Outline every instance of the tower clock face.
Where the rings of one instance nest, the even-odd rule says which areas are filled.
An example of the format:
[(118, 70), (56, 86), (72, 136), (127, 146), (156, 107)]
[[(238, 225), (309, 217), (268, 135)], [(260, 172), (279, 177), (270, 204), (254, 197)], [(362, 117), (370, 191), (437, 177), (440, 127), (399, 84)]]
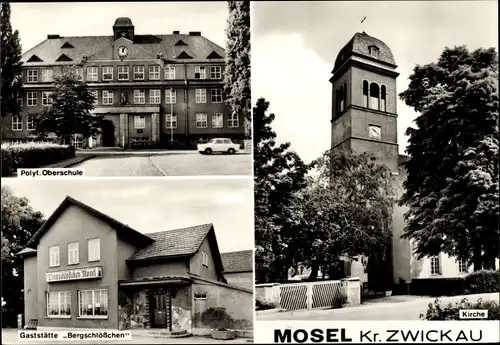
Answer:
[(124, 46), (120, 46), (117, 50), (117, 52), (118, 56), (122, 58), (128, 55), (128, 48)]

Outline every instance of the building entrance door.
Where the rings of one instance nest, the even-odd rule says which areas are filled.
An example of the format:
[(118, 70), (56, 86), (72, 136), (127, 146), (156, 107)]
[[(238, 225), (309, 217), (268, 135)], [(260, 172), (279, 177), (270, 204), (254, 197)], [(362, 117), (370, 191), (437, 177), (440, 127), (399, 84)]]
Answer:
[(153, 292), (151, 304), (152, 308), (152, 327), (159, 328), (168, 328), (171, 332), (172, 328), (171, 307), (171, 298), (170, 289), (166, 288), (161, 288)]
[(102, 135), (102, 146), (105, 147), (111, 147), (115, 146), (115, 130), (113, 122), (109, 120), (103, 120), (102, 125), (101, 123)]

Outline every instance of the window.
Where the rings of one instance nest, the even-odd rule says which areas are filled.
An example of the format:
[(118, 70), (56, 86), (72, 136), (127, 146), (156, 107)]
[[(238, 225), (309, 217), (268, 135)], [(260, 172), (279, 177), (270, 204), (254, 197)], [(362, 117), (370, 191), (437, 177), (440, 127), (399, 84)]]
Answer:
[(97, 290), (79, 290), (78, 293), (79, 317), (100, 318), (107, 318), (108, 314), (108, 294), (106, 289), (99, 289)]
[(222, 128), (223, 126), (223, 113), (213, 113), (212, 116), (212, 128)]
[(32, 131), (35, 130), (34, 121), (34, 117), (32, 116), (27, 116), (26, 123), (26, 128), (28, 131)]
[(114, 97), (113, 91), (109, 91), (105, 90), (103, 91), (102, 92), (102, 104), (106, 105), (110, 105), (114, 104), (114, 102), (113, 95)]
[(386, 110), (386, 87), (387, 86), (383, 85), (381, 87), (381, 104), (380, 102), (381, 107), (380, 110), (385, 112)]
[(15, 131), (22, 131), (23, 127), (22, 117), (20, 116), (12, 116), (12, 130)]
[(113, 67), (111, 66), (106, 66), (102, 67), (102, 80), (105, 81), (112, 81), (113, 79)]
[(48, 106), (52, 105), (53, 101), (52, 96), (52, 92), (42, 92), (42, 105), (44, 106)]
[(207, 294), (205, 293), (195, 293), (194, 295), (194, 299), (197, 300), (206, 300), (207, 298)]
[(68, 243), (68, 265), (78, 264), (79, 262), (79, 246), (78, 242)]
[(88, 242), (88, 261), (90, 262), (95, 261), (99, 261), (100, 259), (100, 240), (99, 238), (95, 238), (93, 239), (89, 239)]
[(370, 138), (380, 140), (381, 138), (381, 127), (377, 125), (369, 125), (369, 136)]
[(53, 80), (53, 70), (51, 69), (43, 69), (42, 72), (42, 82), (52, 82)]
[(202, 262), (203, 266), (209, 267), (208, 266), (208, 254), (206, 252), (202, 251)]
[(52, 291), (46, 293), (47, 301), (47, 307), (46, 311), (47, 317), (71, 317), (71, 291)]
[(77, 80), (82, 81), (83, 79), (83, 69), (84, 68), (78, 67), (74, 69), (75, 75)]
[(211, 99), (212, 103), (222, 103), (222, 89), (212, 89), (211, 92)]
[(98, 80), (98, 67), (87, 67), (87, 82), (91, 82), (92, 81), (97, 82)]
[(195, 79), (206, 79), (206, 68), (201, 66), (195, 66)]
[(83, 149), (83, 139), (80, 137), (73, 136), (71, 139), (71, 145), (76, 149)]
[(135, 116), (134, 117), (134, 128), (137, 129), (144, 129), (146, 126), (145, 120), (145, 116), (143, 115), (137, 115)]
[(36, 70), (28, 70), (27, 73), (27, 79), (28, 83), (31, 83), (38, 82), (38, 71)]
[(173, 129), (177, 128), (177, 115), (173, 114), (175, 115), (170, 114), (166, 114), (166, 119), (165, 121), (167, 130), (168, 129)]
[(368, 81), (364, 80), (366, 81), (363, 81), (363, 107), (368, 108)]
[(175, 78), (175, 67), (166, 66), (164, 71), (165, 75), (165, 79), (170, 80), (176, 79)]
[(35, 92), (27, 92), (27, 106), (37, 106), (37, 93)]
[(435, 256), (437, 257), (432, 257), (430, 262), (431, 268), (431, 275), (440, 275), (441, 273), (440, 260), (439, 256)]
[(149, 79), (152, 80), (160, 80), (160, 66), (149, 66)]
[(176, 90), (172, 89), (166, 89), (165, 92), (165, 103), (168, 104), (175, 104), (176, 102)]
[(195, 92), (195, 99), (196, 103), (205, 103), (207, 102), (206, 97), (206, 89), (196, 89)]
[(210, 69), (210, 78), (213, 79), (221, 79), (222, 77), (222, 70), (221, 66), (211, 66)]
[(55, 267), (60, 265), (60, 259), (59, 246), (52, 246), (50, 247), (49, 248), (49, 267)]
[(459, 273), (466, 273), (468, 272), (468, 268), (467, 261), (465, 260), (457, 260), (458, 264)]
[(149, 103), (152, 104), (160, 104), (161, 102), (160, 90), (149, 90)]
[(347, 96), (347, 83), (345, 82), (336, 93), (337, 112), (340, 113), (344, 111), (345, 109), (346, 102)]
[(380, 96), (379, 92), (379, 88), (378, 84), (374, 83), (371, 83), (370, 86), (370, 101), (369, 108), (372, 109), (379, 110), (379, 96)]
[(370, 46), (369, 49), (370, 55), (376, 58), (380, 57), (379, 56), (379, 50), (378, 48), (374, 46)]
[(127, 66), (118, 66), (118, 80), (121, 81), (125, 81), (129, 79), (129, 67)]
[(93, 105), (98, 105), (98, 101), (99, 97), (98, 94), (98, 90), (90, 90), (89, 93), (93, 95), (94, 99)]
[(145, 91), (143, 90), (134, 90), (134, 104), (145, 104)]
[(144, 66), (134, 66), (134, 80), (144, 80)]
[(228, 127), (231, 128), (235, 128), (239, 127), (239, 119), (237, 114), (229, 114), (228, 119)]
[(199, 128), (207, 128), (207, 114), (196, 114), (196, 127)]

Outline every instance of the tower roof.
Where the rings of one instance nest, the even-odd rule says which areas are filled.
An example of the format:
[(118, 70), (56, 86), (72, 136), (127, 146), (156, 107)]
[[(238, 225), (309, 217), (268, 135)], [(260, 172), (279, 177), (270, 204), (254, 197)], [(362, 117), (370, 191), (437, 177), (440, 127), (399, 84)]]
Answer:
[[(363, 32), (361, 33), (356, 33), (352, 38), (340, 51), (335, 61), (334, 70), (335, 71), (343, 65), (346, 60), (353, 55), (361, 55), (368, 58), (377, 60), (381, 62), (395, 66), (396, 64), (392, 53), (389, 47), (382, 41)], [(379, 50), (377, 59), (370, 54), (370, 47), (375, 47)]]
[(116, 27), (133, 27), (133, 25), (131, 19), (127, 17), (121, 17), (117, 18), (113, 26)]

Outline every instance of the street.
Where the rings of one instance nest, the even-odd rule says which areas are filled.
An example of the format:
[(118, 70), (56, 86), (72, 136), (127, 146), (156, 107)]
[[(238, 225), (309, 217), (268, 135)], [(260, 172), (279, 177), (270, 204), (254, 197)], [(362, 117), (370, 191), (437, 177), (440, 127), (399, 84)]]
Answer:
[[(415, 296), (414, 300), (405, 300), (403, 299), (399, 302), (376, 302), (358, 306), (335, 309), (306, 311), (286, 312), (258, 312), (255, 318), (259, 321), (282, 320), (374, 320), (420, 320), (419, 315), (427, 311), (428, 304), (433, 302), (435, 298)], [(440, 298), (441, 302), (448, 303), (460, 302), (465, 297), (469, 302), (476, 301), (480, 298), (484, 300), (493, 300), (498, 301), (499, 297), (498, 293), (461, 296), (445, 297)], [(410, 298), (414, 296), (407, 296)]]
[[(135, 344), (217, 344), (236, 344), (251, 343), (252, 339), (242, 338), (238, 338), (231, 340), (222, 341), (213, 339), (209, 337), (201, 337), (195, 336), (180, 338), (158, 338), (132, 335), (132, 340), (128, 341), (121, 340), (111, 341), (101, 341), (97, 342), (86, 340), (88, 341), (71, 341), (71, 344), (84, 344), (88, 345), (93, 344), (128, 344), (126, 343)], [(48, 344), (48, 342), (43, 340), (37, 341), (22, 341), (18, 340), (18, 329), (3, 329), (2, 331), (2, 344), (8, 345), (21, 344)], [(53, 341), (52, 344), (65, 344), (65, 341)]]
[(98, 176), (177, 176), (218, 175), (246, 175), (250, 176), (252, 173), (252, 156), (248, 154), (224, 155), (217, 154), (211, 155), (203, 155), (196, 152), (175, 153), (168, 153), (128, 154), (124, 153), (116, 154), (102, 154), (78, 164), (71, 166), (71, 168), (81, 168), (85, 169), (85, 176), (95, 177)]

